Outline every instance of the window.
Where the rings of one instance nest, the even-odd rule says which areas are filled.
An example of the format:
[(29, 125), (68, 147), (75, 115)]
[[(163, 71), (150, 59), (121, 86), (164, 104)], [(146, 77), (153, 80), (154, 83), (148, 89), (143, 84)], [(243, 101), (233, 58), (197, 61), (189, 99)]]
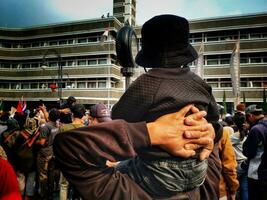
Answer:
[(21, 89), (29, 89), (29, 83), (22, 83), (21, 85)]
[(218, 65), (218, 60), (207, 60), (207, 65)]
[(8, 63), (3, 63), (2, 66), (2, 68), (10, 68), (10, 64)]
[(30, 86), (31, 89), (38, 89), (38, 83), (31, 83)]
[(249, 39), (248, 34), (241, 34), (240, 37), (240, 39), (248, 39), (248, 37)]
[(27, 48), (31, 47), (31, 44), (29, 43), (25, 43), (24, 45), (23, 43), (23, 48)]
[(261, 87), (261, 82), (252, 82), (253, 87)]
[(74, 61), (67, 61), (67, 66), (73, 66), (74, 65)]
[(68, 39), (68, 44), (73, 44), (74, 42), (73, 38), (72, 40), (71, 38), (69, 41)]
[(230, 64), (230, 60), (228, 59), (222, 59), (221, 62), (221, 64)]
[(40, 83), (40, 88), (43, 89), (47, 89), (48, 87), (47, 83)]
[(232, 84), (230, 83), (221, 83), (221, 87), (232, 87)]
[(58, 65), (58, 63), (56, 62), (49, 62), (49, 67), (57, 67)]
[(11, 43), (2, 43), (2, 47), (7, 48), (11, 48)]
[(98, 88), (106, 88), (106, 82), (98, 82)]
[(97, 42), (97, 37), (89, 37), (88, 40), (88, 42)]
[(98, 62), (98, 64), (107, 64), (107, 59), (99, 59)]
[(88, 65), (96, 65), (97, 64), (96, 60), (88, 60)]
[(12, 64), (12, 68), (14, 69), (19, 68), (19, 64)]
[(78, 38), (78, 43), (86, 43), (87, 41), (87, 39), (85, 38)]
[(194, 38), (194, 42), (196, 43), (197, 42), (202, 42), (202, 38)]
[(86, 82), (78, 82), (77, 84), (77, 88), (86, 88)]
[(32, 44), (32, 47), (39, 47), (40, 46), (38, 42), (36, 42)]
[(251, 58), (250, 61), (252, 63), (261, 63), (261, 58)]
[(219, 37), (207, 37), (207, 40), (208, 42), (213, 41), (219, 41)]
[(58, 45), (58, 42), (56, 41), (51, 41), (50, 40), (49, 45), (52, 46)]
[(248, 58), (240, 58), (240, 63), (248, 63)]
[(66, 40), (60, 40), (59, 43), (59, 45), (64, 45), (68, 43), (68, 41)]
[(248, 87), (248, 83), (246, 82), (242, 82), (241, 80), (240, 86), (243, 87)]
[(67, 62), (66, 64), (66, 61), (62, 61), (61, 64), (61, 66), (66, 66)]
[(88, 85), (87, 83), (88, 88), (96, 88), (96, 82), (88, 82)]
[(86, 65), (86, 60), (78, 60), (78, 65)]
[(75, 83), (73, 82), (68, 82), (66, 86), (67, 89), (70, 89), (75, 88)]
[(23, 65), (22, 63), (22, 68), (30, 68), (30, 64), (24, 63)]
[(218, 83), (208, 83), (208, 85), (209, 85), (213, 88), (218, 88)]
[(32, 63), (31, 66), (33, 68), (38, 68), (39, 67), (39, 63)]
[(261, 38), (261, 34), (259, 33), (253, 33), (255, 34), (250, 34), (250, 38), (253, 39)]
[(9, 89), (9, 83), (0, 83), (0, 88), (3, 89)]
[(11, 89), (19, 89), (20, 87), (21, 86), (17, 83), (11, 83)]

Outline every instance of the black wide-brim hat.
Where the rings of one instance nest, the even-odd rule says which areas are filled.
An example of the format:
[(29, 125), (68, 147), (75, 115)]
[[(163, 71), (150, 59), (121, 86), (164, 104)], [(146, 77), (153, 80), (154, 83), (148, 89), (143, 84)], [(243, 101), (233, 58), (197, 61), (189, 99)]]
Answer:
[(189, 23), (185, 18), (173, 15), (160, 15), (154, 17), (146, 22), (143, 26), (141, 32), (142, 49), (138, 53), (135, 59), (136, 63), (141, 66), (145, 67), (154, 68), (172, 68), (181, 66), (189, 63), (195, 60), (198, 56), (197, 52), (191, 45), (189, 41)]

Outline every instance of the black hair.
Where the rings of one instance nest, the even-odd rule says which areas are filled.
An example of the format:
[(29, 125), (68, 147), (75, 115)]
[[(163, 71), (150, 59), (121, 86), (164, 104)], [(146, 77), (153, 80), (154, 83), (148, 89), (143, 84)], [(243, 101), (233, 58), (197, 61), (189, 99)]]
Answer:
[(53, 122), (56, 122), (60, 117), (60, 112), (57, 110), (59, 109), (53, 108), (49, 111), (49, 120)]
[(82, 104), (75, 104), (75, 105), (71, 107), (71, 111), (73, 115), (74, 118), (79, 118), (81, 119), (84, 115), (85, 117), (85, 114), (86, 110), (84, 105)]

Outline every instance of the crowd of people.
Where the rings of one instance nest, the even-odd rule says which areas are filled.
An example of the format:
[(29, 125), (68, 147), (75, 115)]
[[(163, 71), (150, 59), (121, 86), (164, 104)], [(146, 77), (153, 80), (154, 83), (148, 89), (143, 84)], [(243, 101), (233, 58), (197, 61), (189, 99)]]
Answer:
[[(111, 120), (110, 113), (105, 104), (95, 104), (86, 110), (84, 105), (76, 103), (75, 97), (70, 96), (63, 105), (54, 107), (48, 110), (41, 100), (38, 107), (32, 110), (28, 110), (21, 112), (15, 112), (13, 116), (10, 115), (10, 111), (2, 111), (0, 117), (0, 137), (1, 163), (7, 163), (0, 166), (7, 165), (7, 168), (11, 168), (3, 181), (10, 182), (12, 188), (21, 194), (21, 198), (26, 199), (53, 199), (54, 194), (58, 190), (60, 195), (60, 199), (67, 199), (67, 196), (74, 196), (73, 189), (68, 187), (66, 180), (56, 165), (54, 160), (53, 147), (54, 138), (58, 134), (77, 128)], [(10, 179), (9, 173), (15, 174), (16, 179)], [(0, 199), (4, 198), (2, 193), (0, 188)], [(12, 190), (7, 190), (3, 187), (2, 189), (9, 193)], [(14, 196), (10, 196), (10, 199), (14, 199)], [(5, 185), (5, 182), (0, 182)]]
[[(186, 199), (191, 200), (237, 200), (267, 199), (267, 121), (264, 117), (263, 110), (254, 104), (248, 106), (239, 103), (233, 116), (229, 114), (220, 119), (217, 104), (213, 96), (211, 87), (197, 75), (193, 73), (187, 65), (197, 58), (197, 53), (189, 42), (189, 23), (185, 18), (172, 15), (159, 15), (147, 21), (142, 28), (142, 50), (136, 55), (136, 62), (141, 66), (151, 69), (136, 79), (110, 111), (104, 104), (94, 104), (87, 111), (84, 105), (77, 103), (75, 97), (70, 96), (63, 105), (53, 107), (48, 110), (42, 101), (35, 110), (27, 112), (15, 112), (14, 116), (10, 116), (10, 112), (2, 112), (0, 118), (0, 139), (2, 150), (0, 164), (0, 184), (5, 183), (5, 187), (0, 187), (0, 199), (53, 199), (54, 192), (58, 191), (60, 200), (73, 199), (83, 199), (88, 200), (101, 199), (124, 200), (128, 199), (141, 200), (163, 199), (168, 200)], [(159, 41), (160, 45), (154, 42)]]

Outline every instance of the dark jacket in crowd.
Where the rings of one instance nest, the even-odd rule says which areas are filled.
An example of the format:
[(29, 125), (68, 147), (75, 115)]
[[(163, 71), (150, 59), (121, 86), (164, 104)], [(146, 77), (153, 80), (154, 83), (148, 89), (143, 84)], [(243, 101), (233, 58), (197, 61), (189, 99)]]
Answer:
[[(79, 128), (56, 136), (53, 147), (57, 162), (64, 175), (79, 193), (83, 199), (88, 200), (96, 199), (99, 200), (153, 200), (144, 190), (127, 175), (119, 172), (115, 172), (113, 168), (106, 167), (106, 161), (126, 160), (135, 156), (144, 148), (151, 146), (145, 122), (133, 123), (127, 123), (123, 120), (116, 120), (112, 122), (103, 123), (93, 126)], [(164, 200), (179, 200), (184, 199), (201, 200), (213, 200), (218, 199), (219, 191), (218, 189), (220, 177), (220, 162), (218, 152), (218, 147), (216, 144), (214, 149), (208, 160), (209, 166), (204, 184), (198, 188), (186, 193), (179, 193), (169, 198), (164, 198)]]
[(262, 180), (267, 181), (267, 120), (265, 119), (261, 119), (254, 124), (250, 130), (247, 138), (243, 145), (243, 152), (245, 156), (247, 156), (249, 162), (248, 177), (257, 180)]

